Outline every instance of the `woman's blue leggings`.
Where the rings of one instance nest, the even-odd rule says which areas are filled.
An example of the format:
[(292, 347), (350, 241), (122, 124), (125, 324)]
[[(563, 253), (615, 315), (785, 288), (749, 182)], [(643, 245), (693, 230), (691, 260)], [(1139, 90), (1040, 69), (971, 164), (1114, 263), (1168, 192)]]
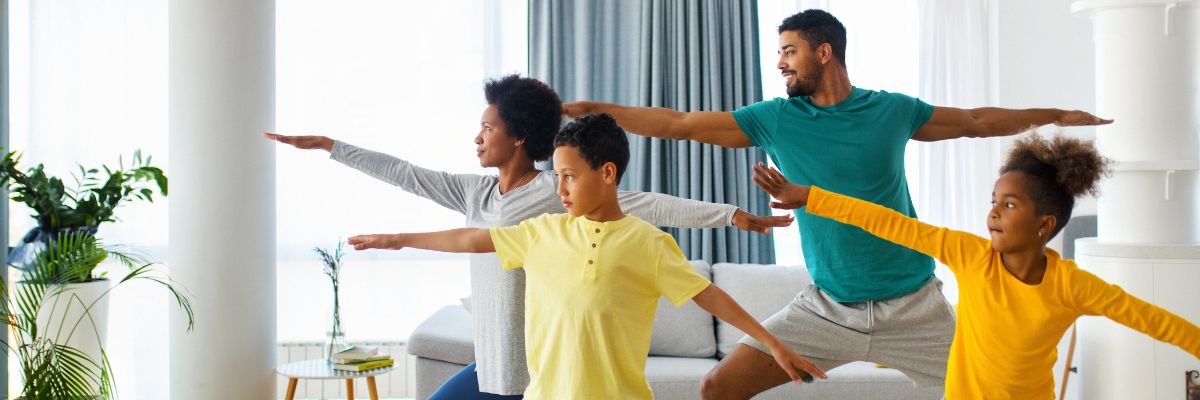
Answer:
[(523, 395), (511, 395), (507, 396), (488, 393), (480, 392), (476, 370), (476, 364), (473, 362), (465, 367), (447, 381), (429, 397), (429, 400), (449, 400), (472, 399), (503, 400), (513, 400), (522, 399)]

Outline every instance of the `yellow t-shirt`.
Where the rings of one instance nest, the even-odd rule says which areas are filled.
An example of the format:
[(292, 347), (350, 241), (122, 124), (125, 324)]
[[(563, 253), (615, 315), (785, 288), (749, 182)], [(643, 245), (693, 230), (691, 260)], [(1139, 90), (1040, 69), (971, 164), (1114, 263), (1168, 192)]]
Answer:
[(709, 281), (695, 272), (671, 236), (632, 215), (611, 222), (597, 222), (564, 214), (545, 214), (523, 221), (518, 226), (491, 228), (490, 233), (502, 266), (507, 270), (524, 267), (526, 279), (525, 320), (526, 353), (531, 381), (523, 396), (528, 399), (653, 399), (644, 371), (651, 339), (652, 325), (659, 297), (664, 296), (678, 307), (708, 287)]
[(1057, 344), (1070, 324), (1082, 315), (1101, 315), (1200, 357), (1200, 328), (1184, 319), (1137, 298), (1083, 270), (1051, 249), (1046, 249), (1047, 267), (1041, 284), (1029, 285), (1012, 276), (1003, 266), (999, 252), (993, 250), (989, 240), (967, 233), (929, 225), (877, 205), (813, 187), (806, 212), (856, 226), (882, 238), (937, 258), (954, 272), (960, 291), (955, 337), (950, 351), (945, 388), (946, 399), (1054, 399), (1052, 369), (1057, 357)]

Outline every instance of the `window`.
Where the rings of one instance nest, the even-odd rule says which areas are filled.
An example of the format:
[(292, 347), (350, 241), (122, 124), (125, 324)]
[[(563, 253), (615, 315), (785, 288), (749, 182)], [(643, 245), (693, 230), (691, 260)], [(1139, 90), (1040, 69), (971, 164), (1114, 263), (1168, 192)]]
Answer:
[[(290, 0), (277, 2), (277, 131), (287, 134), (322, 134), (408, 159), (419, 165), (452, 172), (489, 173), (477, 166), (473, 141), (484, 105), (481, 86), (485, 77), (526, 70), (525, 1), (441, 2)], [(139, 148), (170, 174), (167, 147), (168, 3), (154, 0), (131, 0), (118, 3), (10, 0), (11, 68), (11, 148), (23, 152), (23, 166), (44, 163), (48, 172), (66, 178), (78, 162), (91, 167), (113, 162)], [(329, 322), (330, 290), (312, 248), (332, 246), (350, 234), (461, 228), (464, 217), (328, 160), (324, 153), (281, 147), (277, 151), (279, 341), (321, 340)], [(455, 303), (469, 292), (466, 256), (411, 251), (354, 253), (349, 250), (342, 290), (343, 323), (351, 339), (404, 340), (416, 324), (442, 305)], [(130, 285), (111, 294), (108, 351), (124, 398), (162, 398), (166, 392), (167, 351), (146, 351), (167, 348), (169, 305), (159, 287)], [(157, 260), (166, 259), (168, 199), (122, 207), (116, 215), (124, 221), (102, 225), (99, 235), (107, 242), (135, 245)], [(17, 241), (35, 224), (24, 205), (10, 201), (10, 240)], [(20, 390), (17, 370), (10, 367), (12, 395)]]
[[(432, 2), (295, 0), (277, 3), (277, 130), (283, 134), (312, 134), (328, 136), (357, 146), (394, 155), (426, 168), (459, 173), (496, 173), (479, 168), (474, 151), (480, 116), (486, 106), (482, 90), (484, 78), (505, 73), (525, 73), (526, 43), (525, 2), (491, 1), (482, 6), (472, 2)], [(321, 340), (329, 326), (330, 284), (312, 250), (314, 246), (329, 248), (352, 234), (453, 229), (463, 226), (464, 216), (328, 159), (324, 151), (300, 151), (281, 145), (277, 152), (278, 328), (280, 342)], [(410, 250), (355, 252), (349, 248), (341, 281), (342, 323), (349, 340), (405, 340), (416, 325), (442, 306), (457, 303), (470, 292), (467, 256)]]

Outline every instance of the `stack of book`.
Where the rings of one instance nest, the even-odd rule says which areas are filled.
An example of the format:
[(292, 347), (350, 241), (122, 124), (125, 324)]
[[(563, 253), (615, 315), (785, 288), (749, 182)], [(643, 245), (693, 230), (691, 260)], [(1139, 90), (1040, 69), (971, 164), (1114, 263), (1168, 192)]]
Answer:
[(380, 353), (377, 346), (353, 346), (344, 350), (334, 354), (330, 359), (333, 369), (338, 370), (356, 372), (386, 367), (393, 365), (394, 361), (388, 354)]

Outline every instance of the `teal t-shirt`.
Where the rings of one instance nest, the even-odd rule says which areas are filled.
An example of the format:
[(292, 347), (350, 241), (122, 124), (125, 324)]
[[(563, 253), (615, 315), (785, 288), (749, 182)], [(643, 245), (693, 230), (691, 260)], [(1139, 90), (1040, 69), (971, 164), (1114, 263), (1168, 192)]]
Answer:
[[(854, 87), (849, 97), (837, 104), (826, 107), (815, 106), (805, 97), (764, 101), (738, 109), (733, 114), (738, 124), (754, 145), (763, 149), (791, 182), (815, 186), (885, 206), (911, 217), (916, 217), (905, 176), (904, 159), (906, 143), (931, 116), (934, 107), (919, 100), (902, 94), (867, 90)], [(934, 263), (930, 257), (879, 238), (859, 228), (809, 214), (802, 208), (795, 211), (805, 261), (815, 284), (840, 303), (894, 298), (914, 292), (933, 277)]]

